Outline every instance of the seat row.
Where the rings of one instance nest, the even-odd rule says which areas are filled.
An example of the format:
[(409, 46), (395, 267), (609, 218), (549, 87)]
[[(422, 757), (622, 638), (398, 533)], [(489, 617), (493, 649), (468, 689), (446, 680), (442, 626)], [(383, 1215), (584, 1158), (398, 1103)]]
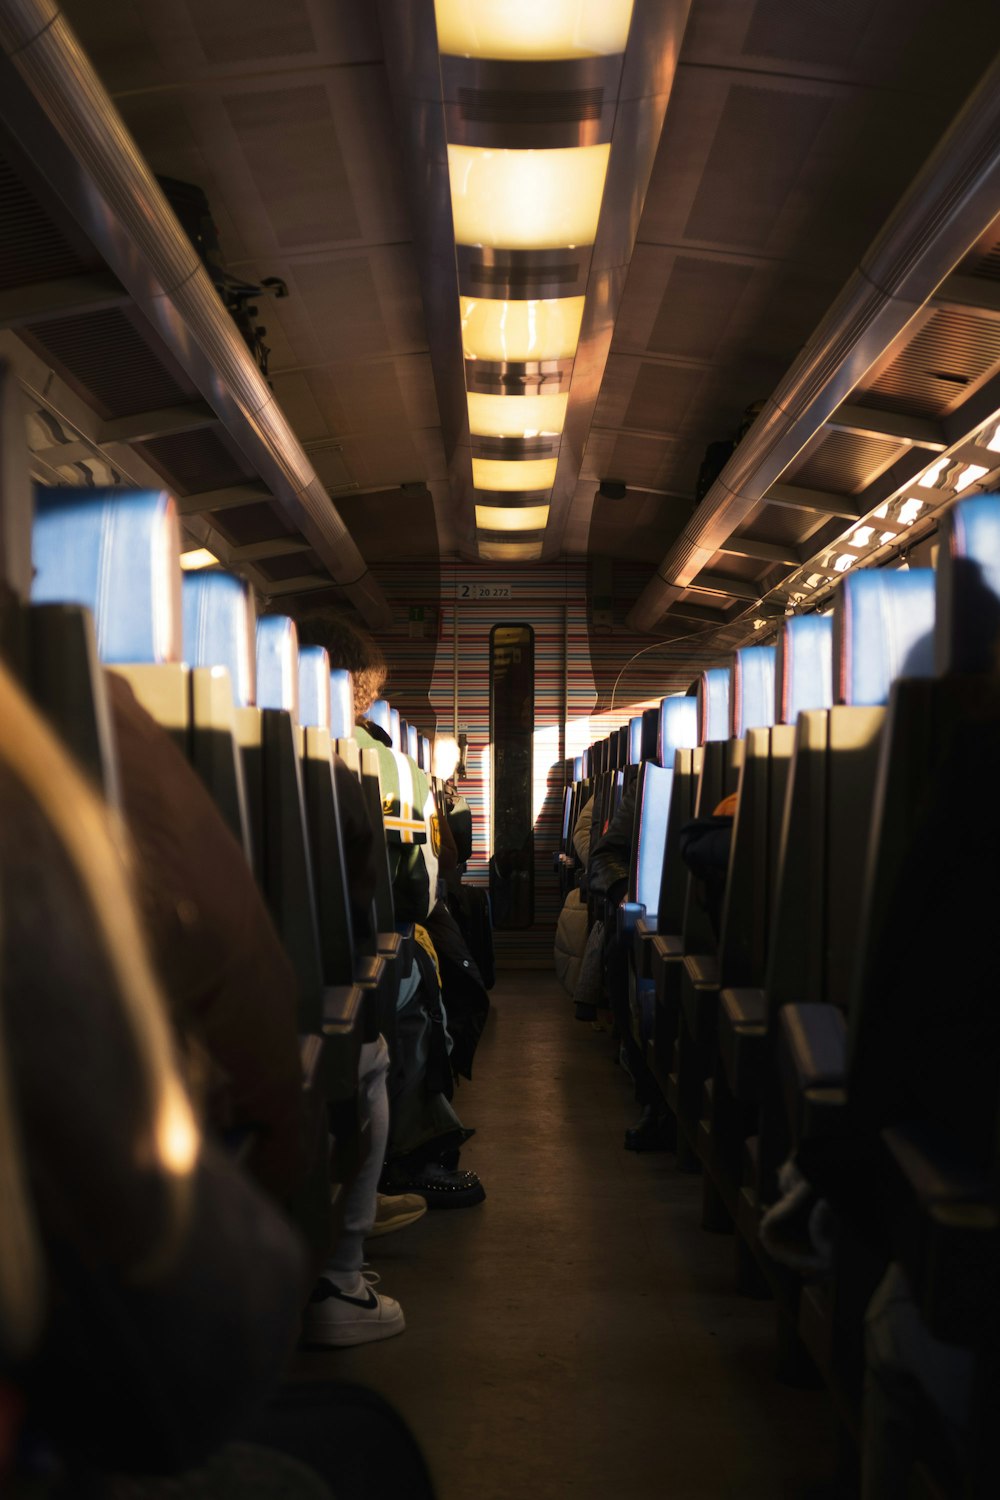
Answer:
[[(789, 617), (773, 646), (748, 647), (698, 680), (697, 697), (662, 700), (655, 755), (648, 713), (580, 759), (564, 828), (590, 795), (598, 799), (592, 827), (603, 829), (631, 778), (637, 795), (628, 891), (615, 917), (629, 953), (632, 1027), (675, 1123), (678, 1166), (703, 1175), (703, 1226), (736, 1233), (738, 1287), (776, 1297), (782, 1363), (793, 1376), (812, 1364), (823, 1373), (849, 1426), (858, 1427), (864, 1369), (863, 1312), (889, 1258), (904, 1268), (929, 1334), (973, 1348), (979, 1369), (994, 1374), (986, 1346), (1000, 1319), (996, 1126), (1000, 1113), (1000, 1033), (990, 1003), (969, 993), (1000, 978), (988, 918), (1000, 893), (994, 865), (968, 863), (969, 882), (938, 885), (965, 817), (993, 801), (1000, 718), (1000, 496), (958, 501), (942, 523), (937, 569), (859, 571), (842, 579), (831, 615)], [(832, 1261), (799, 1224), (801, 1256), (782, 1252), (791, 1173), (805, 1202), (830, 1205), (836, 1253)], [(723, 838), (715, 902), (711, 868), (686, 865), (682, 850), (704, 831)], [(982, 1452), (965, 1456), (972, 1492), (984, 1473)], [(936, 920), (936, 908), (970, 916), (952, 925)], [(733, 822), (712, 815), (734, 795)]]
[[(304, 1109), (310, 1158), (298, 1215), (319, 1260), (336, 1237), (343, 1200), (367, 1150), (356, 1096), (360, 1045), (383, 1033), (391, 1043), (400, 976), (409, 966), (412, 942), (396, 931), (377, 754), (356, 744), (350, 674), (331, 668), (324, 648), (298, 645), (294, 621), (278, 614), (258, 617), (249, 584), (219, 570), (181, 574), (176, 506), (167, 493), (44, 489), (38, 492), (33, 540), (35, 572), (31, 604), (23, 613), (19, 658), (26, 686), (113, 805), (119, 804), (116, 758), (102, 664), (126, 678), (140, 703), (173, 739), (200, 775), (252, 867), (296, 976)], [(335, 756), (360, 779), (376, 848), (377, 884), (371, 913), (352, 912)], [(407, 725), (407, 741), (423, 763), (430, 763), (430, 742)], [(399, 749), (404, 731), (397, 711), (378, 705)]]

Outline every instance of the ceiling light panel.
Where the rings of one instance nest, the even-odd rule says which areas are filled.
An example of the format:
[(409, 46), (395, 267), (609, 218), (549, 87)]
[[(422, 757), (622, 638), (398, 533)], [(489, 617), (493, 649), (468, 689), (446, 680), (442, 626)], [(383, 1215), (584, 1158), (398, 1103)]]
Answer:
[(462, 296), (460, 300), (463, 340), (465, 357), (496, 362), (533, 362), (574, 358), (577, 349), (585, 300), (584, 296), (516, 301)]
[(472, 457), (473, 485), (478, 489), (518, 492), (548, 490), (554, 483), (557, 464), (557, 458), (550, 458), (521, 461), (487, 459)]
[(524, 531), (543, 530), (548, 520), (549, 508), (548, 504), (516, 507), (504, 507), (476, 504), (476, 524), (478, 529), (486, 531)]
[(550, 150), (498, 150), (449, 144), (448, 153), (455, 238), (461, 244), (507, 249), (530, 249), (592, 245), (595, 239), (610, 151), (609, 144)]
[(634, 0), (434, 0), (439, 50), (448, 55), (515, 60), (544, 60), (617, 54), (625, 51)]
[(468, 393), (470, 433), (479, 436), (517, 437), (525, 438), (562, 434), (569, 394), (510, 396)]
[(479, 539), (479, 555), (483, 560), (512, 562), (533, 561), (541, 557), (542, 549), (542, 541), (528, 542), (489, 542)]

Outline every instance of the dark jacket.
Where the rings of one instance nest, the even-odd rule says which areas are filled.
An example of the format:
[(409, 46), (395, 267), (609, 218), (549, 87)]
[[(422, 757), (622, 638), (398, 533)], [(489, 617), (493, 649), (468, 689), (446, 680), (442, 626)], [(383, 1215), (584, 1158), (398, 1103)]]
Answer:
[(119, 755), (123, 809), (136, 856), (136, 892), (152, 953), (178, 1034), (208, 1060), (207, 1122), (220, 1132), (252, 1130), (249, 1166), (259, 1181), (284, 1202), (294, 1192), (298, 1163), (301, 1081), (295, 977), (243, 853), (196, 773), (165, 732), (137, 702), (128, 684), (114, 672), (106, 674)]
[(636, 783), (634, 782), (625, 792), (618, 808), (610, 821), (607, 831), (597, 841), (591, 840), (588, 887), (591, 892), (617, 900), (627, 885), (633, 841), (636, 801)]

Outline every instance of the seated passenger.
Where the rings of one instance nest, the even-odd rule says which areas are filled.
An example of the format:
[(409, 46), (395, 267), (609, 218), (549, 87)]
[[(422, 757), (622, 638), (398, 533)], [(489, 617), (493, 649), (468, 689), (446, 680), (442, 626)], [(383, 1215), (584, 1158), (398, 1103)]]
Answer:
[[(430, 938), (420, 930), (437, 900), (437, 852), (431, 837), (424, 833), (418, 842), (390, 836), (388, 847), (396, 921), (402, 928), (416, 923), (413, 967), (401, 982), (397, 1003), (397, 1033), (389, 1083), (391, 1110), (388, 1161), (382, 1185), (391, 1192), (420, 1194), (431, 1208), (472, 1206), (486, 1197), (476, 1173), (458, 1170), (458, 1152), (468, 1135), (451, 1106), (450, 1042), (440, 992), (436, 958)], [(300, 642), (325, 646), (333, 668), (345, 668), (352, 673), (359, 745), (377, 750), (385, 794), (398, 789), (401, 772), (412, 781), (418, 821), (429, 821), (435, 809), (425, 775), (406, 757), (400, 757), (405, 769), (398, 764), (387, 735), (365, 717), (384, 686), (387, 671), (383, 655), (373, 639), (347, 619), (329, 610), (308, 616), (298, 622)]]
[(0, 1353), (3, 1381), (23, 1391), (36, 1452), (41, 1433), (69, 1471), (68, 1491), (95, 1467), (164, 1472), (196, 1462), (245, 1421), (253, 1405), (274, 1386), (295, 1334), (304, 1289), (304, 1260), (297, 1237), (266, 1196), (200, 1133), (176, 1062), (169, 1027), (104, 808), (4, 670), (0, 667), (0, 996), (0, 1157), (4, 1205), (0, 1244)]
[[(120, 765), (123, 810), (136, 854), (137, 892), (174, 1024), (202, 1078), (208, 1121), (219, 1135), (249, 1135), (249, 1169), (283, 1204), (291, 1202), (299, 1167), (301, 1084), (295, 978), (244, 855), (198, 776), (164, 731), (137, 702), (128, 684), (112, 671), (107, 680)], [(363, 1241), (376, 1219), (376, 1193), (387, 1127), (386, 1076), (389, 1058), (383, 1041), (363, 1045), (358, 1075), (362, 1110), (371, 1128), (371, 1152), (347, 1197), (343, 1230), (307, 1309), (305, 1334), (308, 1342), (339, 1345), (381, 1339), (404, 1330), (403, 1313), (395, 1299), (374, 1293), (362, 1275)], [(367, 813), (355, 778), (343, 765), (338, 776), (356, 919), (369, 921), (375, 877)], [(423, 1212), (423, 1202), (414, 1199), (408, 1223)]]

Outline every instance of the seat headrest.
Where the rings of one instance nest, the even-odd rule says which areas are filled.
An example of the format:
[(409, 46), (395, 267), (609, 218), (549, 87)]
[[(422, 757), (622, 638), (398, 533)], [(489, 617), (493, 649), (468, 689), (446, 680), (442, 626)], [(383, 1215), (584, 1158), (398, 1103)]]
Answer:
[(399, 753), (402, 751), (402, 723), (399, 711), (390, 707), (390, 718), (389, 731), (392, 742), (392, 748)]
[(331, 702), (331, 737), (335, 739), (348, 739), (354, 737), (355, 719), (353, 680), (350, 672), (343, 668), (331, 669), (330, 678)]
[(432, 770), (432, 749), (431, 742), (428, 736), (422, 735), (420, 738), (420, 748), (421, 754), (418, 759), (418, 763), (423, 770), (429, 775)]
[(698, 703), (693, 697), (673, 696), (662, 699), (658, 711), (658, 734), (657, 759), (662, 768), (673, 770), (676, 750), (695, 748), (698, 743)]
[(577, 782), (584, 779), (584, 770), (585, 756), (581, 755), (574, 757), (573, 764), (573, 780)]
[(730, 673), (731, 735), (740, 739), (749, 729), (770, 727), (774, 722), (774, 708), (775, 648), (771, 645), (739, 648), (734, 652)]
[(256, 700), (255, 602), (252, 588), (246, 581), (222, 571), (203, 570), (184, 574), (182, 590), (183, 618), (183, 658), (191, 667), (225, 667), (230, 675), (234, 704), (238, 707), (252, 706)]
[(407, 723), (406, 728), (406, 753), (415, 761), (419, 762), (419, 732), (417, 728), (414, 724)]
[(658, 754), (658, 741), (660, 709), (656, 706), (644, 710), (642, 716), (642, 744), (641, 759), (656, 761)]
[(163, 490), (37, 488), (32, 544), (35, 573), (31, 591), (34, 602), (78, 604), (90, 609), (94, 618), (99, 654), (108, 664), (165, 663), (180, 661), (182, 643), (180, 545), (175, 501)]
[(294, 718), (298, 719), (298, 650), (297, 629), (292, 619), (282, 615), (261, 616), (257, 624), (257, 692), (258, 706), (263, 709), (277, 709), (290, 712)]
[(935, 666), (938, 673), (997, 673), (1000, 669), (1000, 494), (974, 496), (957, 502), (943, 518), (936, 574)]
[(934, 575), (931, 569), (893, 570), (868, 569), (845, 577), (837, 594), (834, 611), (833, 650), (835, 665), (834, 701), (853, 706), (875, 706), (887, 703), (890, 685), (896, 677), (925, 677), (933, 675), (934, 604)]
[(299, 721), (303, 726), (326, 729), (330, 728), (330, 678), (329, 655), (324, 647), (317, 645), (307, 645), (299, 648)]
[(775, 673), (775, 722), (782, 724), (795, 724), (801, 711), (830, 708), (833, 702), (833, 617), (814, 614), (789, 617), (783, 624), (778, 637)]
[(702, 672), (698, 684), (698, 744), (728, 739), (730, 732), (729, 697), (730, 687), (730, 672), (728, 668), (713, 668)]
[(628, 764), (639, 764), (643, 757), (643, 720), (642, 715), (630, 717), (628, 728)]
[(368, 713), (369, 720), (376, 725), (392, 739), (392, 711), (387, 700), (381, 699), (375, 699), (372, 704)]

